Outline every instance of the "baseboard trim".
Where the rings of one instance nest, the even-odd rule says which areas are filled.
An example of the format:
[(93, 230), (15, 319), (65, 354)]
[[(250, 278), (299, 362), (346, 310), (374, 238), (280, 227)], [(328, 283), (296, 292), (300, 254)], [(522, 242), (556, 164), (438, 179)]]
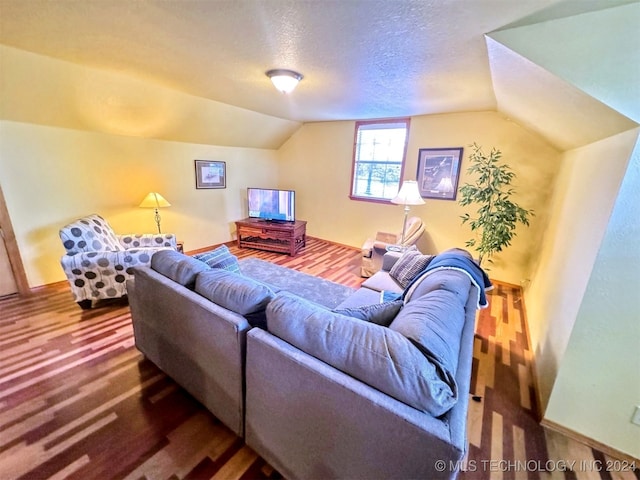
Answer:
[(522, 303), (522, 312), (525, 329), (525, 333), (528, 345), (529, 345), (531, 358), (530, 359), (531, 371), (533, 387), (537, 404), (537, 407), (535, 412), (536, 418), (540, 423), (544, 418), (544, 412), (540, 388), (539, 387), (537, 365), (536, 358), (531, 339), (528, 316), (526, 309), (524, 290), (521, 286), (517, 286), (520, 290), (520, 296)]
[[(237, 244), (237, 240), (229, 240), (231, 241), (224, 242), (217, 244), (199, 248), (200, 249), (191, 250), (184, 253), (191, 255), (211, 250), (218, 247), (222, 245), (233, 246)], [(305, 235), (307, 239), (312, 239), (317, 240), (328, 243), (334, 245), (339, 246), (350, 249), (355, 251), (359, 251), (360, 249), (351, 245), (348, 245), (341, 243), (309, 235)]]
[(206, 252), (214, 249), (219, 247), (223, 245), (230, 246), (232, 246), (236, 244), (236, 240), (231, 240), (233, 241), (224, 242), (199, 248), (197, 249), (190, 250), (183, 252), (187, 255), (191, 256), (200, 253)]
[(507, 287), (519, 289), (522, 291), (522, 286), (517, 284), (515, 284), (508, 282), (499, 280), (492, 278), (490, 278), (491, 283), (495, 285), (496, 284), (502, 285)]
[(361, 248), (350, 245), (345, 244), (326, 239), (308, 235), (305, 237), (325, 242), (334, 245), (350, 249), (356, 251), (362, 250), (361, 249)]
[(615, 459), (630, 463), (635, 463), (636, 468), (640, 468), (640, 459), (634, 457), (582, 434), (581, 434), (550, 420), (543, 418), (540, 423), (543, 428), (556, 432), (601, 452)]

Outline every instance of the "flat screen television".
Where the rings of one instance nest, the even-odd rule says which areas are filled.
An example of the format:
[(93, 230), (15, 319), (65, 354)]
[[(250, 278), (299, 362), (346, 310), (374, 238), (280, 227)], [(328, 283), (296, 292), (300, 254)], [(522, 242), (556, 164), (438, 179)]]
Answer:
[(259, 188), (248, 187), (247, 191), (248, 207), (248, 213), (250, 218), (258, 218), (266, 221), (281, 222), (295, 222), (295, 191), (291, 190), (286, 190)]

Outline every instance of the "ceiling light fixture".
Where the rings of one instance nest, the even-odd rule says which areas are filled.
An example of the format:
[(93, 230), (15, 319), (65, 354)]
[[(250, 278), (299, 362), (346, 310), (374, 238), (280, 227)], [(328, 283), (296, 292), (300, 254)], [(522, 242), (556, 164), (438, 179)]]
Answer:
[(285, 69), (274, 69), (266, 72), (266, 75), (270, 78), (276, 89), (285, 94), (290, 93), (294, 90), (298, 83), (303, 77), (303, 75), (294, 71)]

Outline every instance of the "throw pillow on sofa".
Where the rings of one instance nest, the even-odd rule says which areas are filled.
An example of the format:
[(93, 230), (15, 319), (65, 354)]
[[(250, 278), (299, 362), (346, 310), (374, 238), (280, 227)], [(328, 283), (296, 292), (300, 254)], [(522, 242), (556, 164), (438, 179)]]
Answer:
[(458, 400), (448, 384), (442, 381), (433, 364), (403, 335), (388, 328), (341, 315), (283, 291), (271, 301), (266, 309), (268, 331), (303, 351), (412, 407), (438, 417), (446, 413)]
[(274, 296), (274, 292), (267, 286), (248, 277), (227, 270), (214, 268), (200, 274), (196, 280), (195, 291), (216, 304), (222, 307), (244, 316), (252, 326), (266, 328), (265, 308)]
[(237, 257), (230, 253), (229, 249), (226, 245), (222, 245), (209, 251), (199, 253), (192, 256), (192, 257), (205, 263), (212, 268), (219, 268), (238, 273), (240, 273), (240, 269)]
[(391, 301), (355, 307), (350, 307), (336, 309), (332, 310), (336, 313), (387, 327), (394, 319), (404, 304), (403, 300), (399, 299)]
[(405, 289), (415, 277), (428, 266), (429, 262), (436, 256), (430, 255), (424, 255), (414, 246), (404, 251), (401, 256), (392, 267), (388, 274), (394, 279)]
[(150, 265), (152, 269), (179, 284), (193, 290), (196, 277), (200, 272), (210, 270), (210, 267), (203, 263), (175, 250), (162, 250), (153, 254)]

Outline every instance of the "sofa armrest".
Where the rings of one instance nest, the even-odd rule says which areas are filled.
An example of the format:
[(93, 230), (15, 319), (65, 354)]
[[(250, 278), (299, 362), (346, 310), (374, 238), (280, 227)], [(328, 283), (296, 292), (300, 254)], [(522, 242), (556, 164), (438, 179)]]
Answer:
[(371, 258), (373, 253), (374, 241), (374, 240), (370, 238), (365, 241), (366, 242), (361, 246), (362, 257), (367, 258)]
[[(464, 424), (449, 425), (447, 412), (444, 420), (419, 411), (347, 375), (267, 332), (253, 328), (247, 335), (246, 394), (246, 443), (287, 478), (455, 478), (455, 472), (449, 471), (449, 465), (456, 465), (466, 451)], [(439, 460), (445, 462), (447, 468), (444, 472), (436, 470)]]
[(237, 435), (242, 435), (244, 426), (243, 375), (247, 331), (251, 328), (246, 318), (216, 304), (148, 267), (137, 267), (134, 272), (134, 277), (126, 282), (130, 289), (129, 299), (136, 348), (192, 395)]
[(398, 234), (383, 232), (377, 232), (375, 240), (383, 244), (395, 244), (398, 242), (399, 238)]

